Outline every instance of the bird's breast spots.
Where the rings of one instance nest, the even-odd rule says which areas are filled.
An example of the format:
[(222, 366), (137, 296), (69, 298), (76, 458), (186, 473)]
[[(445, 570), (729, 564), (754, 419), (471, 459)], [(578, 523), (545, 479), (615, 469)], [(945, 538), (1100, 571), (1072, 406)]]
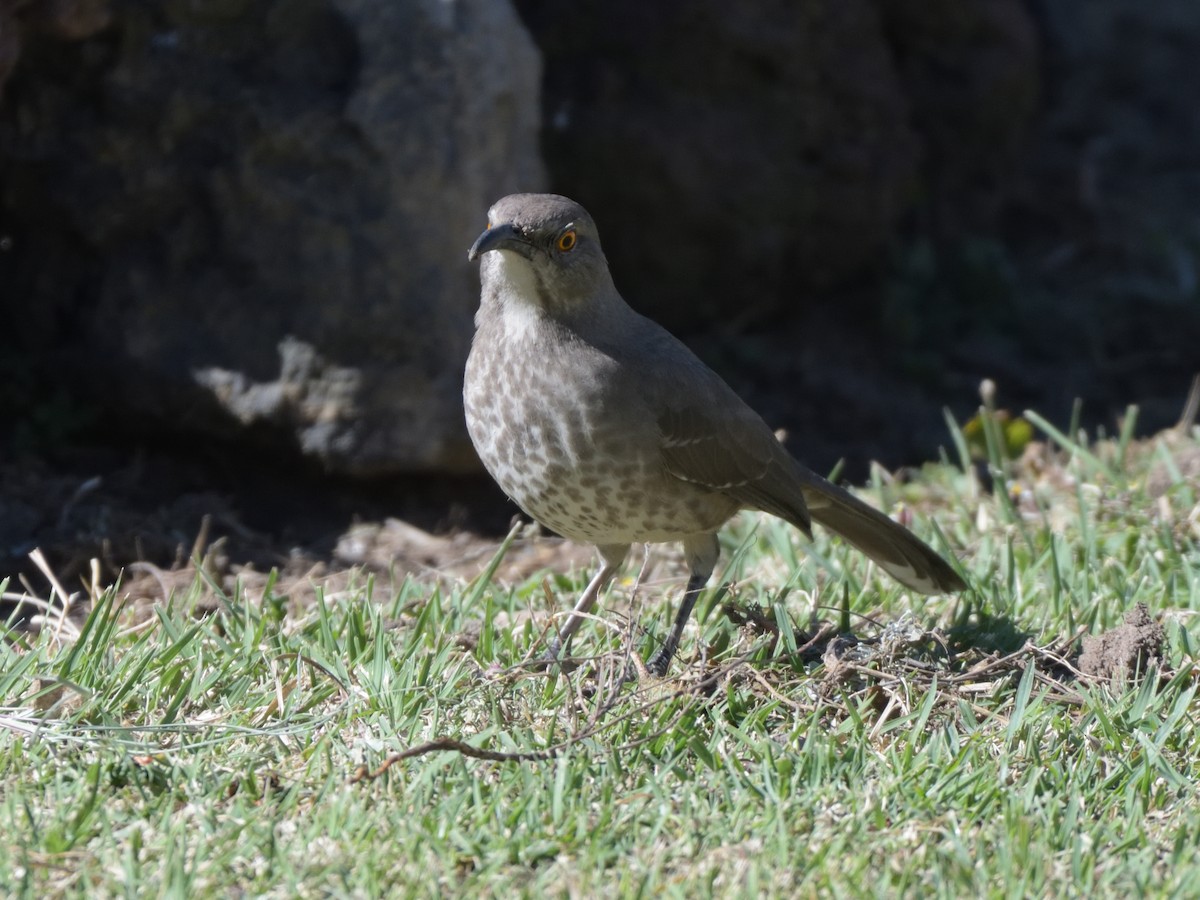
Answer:
[(513, 429), (517, 432), (517, 436), (521, 443), (520, 450), (522, 454), (527, 454), (540, 453), (542, 448), (544, 447), (543, 430), (540, 425), (532, 424), (527, 424), (523, 430)]

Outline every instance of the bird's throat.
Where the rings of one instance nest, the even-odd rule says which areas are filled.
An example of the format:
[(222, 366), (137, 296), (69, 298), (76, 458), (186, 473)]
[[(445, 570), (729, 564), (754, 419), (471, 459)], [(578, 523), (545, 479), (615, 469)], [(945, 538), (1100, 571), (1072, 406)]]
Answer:
[(501, 252), (489, 254), (488, 265), (484, 275), (484, 288), (494, 306), (499, 318), (501, 327), (510, 340), (521, 340), (534, 335), (547, 312), (543, 302), (545, 290), (536, 273), (526, 260), (513, 253)]

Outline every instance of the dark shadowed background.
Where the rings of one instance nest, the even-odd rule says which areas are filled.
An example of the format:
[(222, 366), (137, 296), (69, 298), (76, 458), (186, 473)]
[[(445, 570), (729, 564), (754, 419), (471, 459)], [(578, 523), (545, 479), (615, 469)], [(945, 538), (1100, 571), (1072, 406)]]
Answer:
[(584, 202), (598, 221), (618, 286), (635, 307), (667, 324), (788, 436), (789, 448), (819, 471), (844, 458), (853, 477), (873, 459), (892, 467), (934, 458), (947, 439), (941, 408), (969, 417), (983, 377), (998, 383), (998, 403), (1066, 422), (1074, 398), (1083, 399), (1086, 423), (1112, 428), (1128, 403), (1140, 404), (1143, 433), (1173, 422), (1200, 361), (1200, 106), (1200, 5), (1190, 0), (778, 0), (555, 3), (531, 0), (0, 0), (0, 415), (0, 575), (17, 569), (31, 546), (51, 547), (68, 573), (99, 552), (113, 568), (138, 557), (169, 561), (207, 514), (252, 536), (242, 551), (276, 565), (294, 542), (320, 558), (354, 517), (406, 516), (428, 527), (502, 528), (514, 510), (480, 474), (464, 432), (459, 391), (479, 279), (465, 257), (492, 201), (511, 190), (554, 190)]

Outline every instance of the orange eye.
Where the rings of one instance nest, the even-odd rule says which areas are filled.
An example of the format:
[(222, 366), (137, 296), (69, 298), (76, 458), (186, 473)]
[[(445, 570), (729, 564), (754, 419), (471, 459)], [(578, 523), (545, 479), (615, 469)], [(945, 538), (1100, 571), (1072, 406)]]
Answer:
[(577, 242), (576, 232), (573, 230), (568, 230), (561, 235), (558, 239), (556, 245), (559, 251), (564, 252), (568, 252), (573, 249)]

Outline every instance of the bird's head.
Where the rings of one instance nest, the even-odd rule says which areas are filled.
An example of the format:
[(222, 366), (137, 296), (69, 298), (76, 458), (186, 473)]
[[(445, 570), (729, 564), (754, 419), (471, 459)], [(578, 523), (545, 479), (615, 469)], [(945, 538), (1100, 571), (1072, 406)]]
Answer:
[(477, 238), (467, 254), (470, 261), (481, 257), (481, 274), (486, 295), (489, 290), (505, 294), (505, 300), (534, 304), (547, 313), (558, 316), (581, 311), (611, 292), (612, 283), (595, 224), (585, 208), (568, 198), (551, 194), (513, 194), (500, 199), (489, 209), (487, 229)]

